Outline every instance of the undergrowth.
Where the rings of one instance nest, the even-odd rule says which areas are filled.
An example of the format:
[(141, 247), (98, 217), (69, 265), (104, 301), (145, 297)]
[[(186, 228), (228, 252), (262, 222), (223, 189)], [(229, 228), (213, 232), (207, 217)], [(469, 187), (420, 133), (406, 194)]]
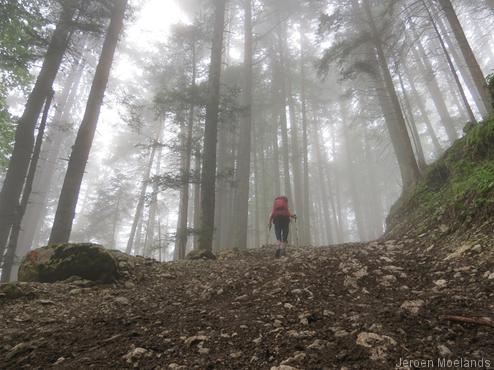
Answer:
[(494, 118), (483, 123), (472, 126), (465, 136), (454, 144), (441, 158), (426, 169), (420, 182), (411, 192), (404, 194), (401, 198), (393, 207), (388, 218), (388, 231), (394, 234), (405, 233), (424, 233), (434, 228), (439, 224), (447, 225), (451, 230), (460, 231), (475, 222), (483, 222), (494, 214)]

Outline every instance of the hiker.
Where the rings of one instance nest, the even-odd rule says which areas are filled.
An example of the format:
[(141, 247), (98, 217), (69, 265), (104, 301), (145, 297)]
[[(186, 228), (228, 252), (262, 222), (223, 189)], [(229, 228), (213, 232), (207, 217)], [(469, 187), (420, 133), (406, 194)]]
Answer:
[(286, 247), (288, 240), (290, 218), (296, 219), (296, 215), (291, 213), (288, 207), (288, 198), (285, 196), (278, 196), (274, 201), (272, 211), (268, 225), (270, 231), (273, 223), (275, 227), (275, 232), (277, 243), (276, 257), (285, 256), (286, 254)]

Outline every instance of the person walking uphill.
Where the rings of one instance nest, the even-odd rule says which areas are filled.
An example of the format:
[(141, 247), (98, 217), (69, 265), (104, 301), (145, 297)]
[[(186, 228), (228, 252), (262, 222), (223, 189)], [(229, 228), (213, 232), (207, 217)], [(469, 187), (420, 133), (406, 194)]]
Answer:
[(275, 228), (275, 232), (277, 243), (276, 258), (286, 254), (286, 246), (288, 242), (289, 226), (290, 222), (290, 218), (296, 219), (296, 215), (291, 213), (288, 206), (288, 198), (285, 196), (279, 196), (274, 200), (272, 212), (268, 224), (269, 231), (274, 223)]

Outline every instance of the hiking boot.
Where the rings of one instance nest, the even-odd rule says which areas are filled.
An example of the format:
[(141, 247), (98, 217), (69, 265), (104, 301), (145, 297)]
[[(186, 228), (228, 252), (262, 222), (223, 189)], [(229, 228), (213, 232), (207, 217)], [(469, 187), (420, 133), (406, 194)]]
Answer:
[(281, 253), (280, 253), (282, 257), (286, 257), (286, 249), (285, 248), (280, 250)]
[(275, 258), (280, 258), (282, 250), (281, 249), (277, 249), (275, 254)]

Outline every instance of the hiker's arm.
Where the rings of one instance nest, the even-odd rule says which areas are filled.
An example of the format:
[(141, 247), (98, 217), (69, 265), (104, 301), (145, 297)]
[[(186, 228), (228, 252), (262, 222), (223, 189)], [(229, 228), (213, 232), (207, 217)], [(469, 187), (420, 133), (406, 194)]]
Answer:
[(290, 217), (296, 219), (297, 219), (297, 218), (296, 214), (294, 214), (290, 211), (289, 210), (290, 214)]
[(268, 228), (271, 229), (272, 225), (273, 218), (273, 214), (271, 214), (268, 221)]

